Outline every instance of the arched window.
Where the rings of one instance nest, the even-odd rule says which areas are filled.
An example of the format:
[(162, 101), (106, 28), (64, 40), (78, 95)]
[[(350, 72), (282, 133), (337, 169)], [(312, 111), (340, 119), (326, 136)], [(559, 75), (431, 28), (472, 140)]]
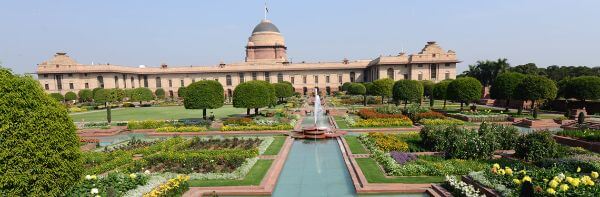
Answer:
[(388, 68), (387, 71), (388, 78), (392, 79), (393, 81), (394, 79), (394, 69), (392, 68)]
[(156, 77), (156, 88), (161, 88), (162, 86), (161, 82), (161, 78), (160, 77)]
[(277, 76), (278, 83), (280, 83), (284, 81), (283, 74), (282, 73), (278, 73)]
[(131, 83), (131, 87), (134, 88), (135, 88), (135, 83), (134, 85), (135, 80), (134, 82), (134, 77), (131, 77), (130, 79)]
[(331, 89), (328, 85), (326, 88), (326, 93), (327, 95), (331, 95)]
[(355, 74), (356, 76), (355, 72), (350, 72), (350, 82), (355, 82), (355, 76), (356, 78)]
[(119, 88), (118, 77), (119, 76), (114, 76), (114, 78), (115, 88)]
[(303, 95), (307, 95), (307, 91), (308, 91), (307, 87), (303, 87)]
[(226, 84), (227, 86), (231, 86), (232, 84), (232, 82), (231, 75), (226, 75)]
[(97, 76), (98, 87), (100, 88), (104, 88), (104, 85), (103, 76)]

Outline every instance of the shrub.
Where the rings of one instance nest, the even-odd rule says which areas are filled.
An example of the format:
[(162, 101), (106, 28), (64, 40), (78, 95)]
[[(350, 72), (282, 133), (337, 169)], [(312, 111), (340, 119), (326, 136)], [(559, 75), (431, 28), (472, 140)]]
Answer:
[(93, 92), (91, 90), (87, 89), (83, 89), (78, 92), (78, 96), (81, 102), (92, 102), (93, 98)]
[(70, 91), (66, 93), (65, 96), (65, 100), (70, 101), (77, 100), (77, 94), (71, 91)]
[(127, 102), (123, 103), (122, 107), (135, 107), (135, 104)]
[(596, 142), (600, 142), (600, 130), (595, 130), (586, 129), (582, 130), (566, 130), (560, 131), (556, 134), (558, 135), (570, 137), (578, 138), (590, 141)]
[(163, 120), (145, 120), (141, 121), (129, 121), (127, 127), (128, 125), (128, 129), (134, 130), (135, 129), (155, 129), (161, 127), (169, 126), (170, 124)]
[[(250, 81), (242, 83), (235, 87), (233, 94), (233, 106), (237, 108), (247, 108), (247, 112), (249, 113), (249, 109), (256, 108), (260, 108), (268, 106), (272, 104), (276, 100), (276, 96), (273, 87), (268, 82), (264, 81), (260, 81)], [(255, 112), (258, 113), (258, 111)]]
[(362, 119), (355, 122), (356, 123), (350, 126), (354, 127), (405, 127), (412, 126), (412, 122), (410, 119), (406, 118), (373, 118), (371, 119)]
[(446, 117), (441, 113), (433, 111), (427, 111), (429, 112), (419, 113), (415, 115), (414, 121), (418, 121), (422, 119), (445, 119)]
[(485, 141), (482, 137), (478, 135), (477, 131), (473, 130), (455, 127), (449, 127), (453, 128), (452, 131), (447, 133), (447, 138), (448, 142), (445, 150), (447, 158), (470, 159), (486, 159), (490, 158), (495, 150), (494, 149), (493, 143)]
[(164, 99), (165, 97), (165, 90), (161, 88), (159, 88), (155, 90), (155, 92), (156, 98), (160, 99)]
[(214, 80), (204, 80), (190, 84), (185, 90), (184, 105), (186, 109), (203, 109), (203, 119), (206, 119), (206, 109), (214, 109), (219, 108), (223, 106), (225, 100), (224, 91), (222, 85), (218, 82)]
[(31, 77), (14, 75), (10, 71), (0, 68), (0, 126), (0, 165), (0, 196), (61, 196), (70, 187), (80, 180), (83, 169), (76, 128), (64, 107), (44, 92), (38, 82)]
[(398, 139), (395, 135), (391, 134), (385, 134), (377, 132), (371, 132), (368, 134), (368, 138), (374, 142), (378, 149), (379, 149), (385, 152), (394, 151), (399, 151), (404, 152), (408, 151), (408, 147), (409, 148), (407, 143)]
[(406, 116), (405, 116), (401, 114), (386, 114), (380, 113), (372, 109), (368, 109), (364, 108), (365, 109), (360, 109), (358, 113), (359, 116), (364, 119), (381, 118), (395, 118), (406, 119)]
[(63, 102), (65, 98), (64, 97), (62, 94), (58, 93), (50, 93), (50, 97), (54, 99), (59, 102)]
[(223, 121), (223, 124), (226, 125), (240, 125), (244, 126), (249, 125), (253, 123), (253, 120), (250, 118), (237, 117), (235, 118), (228, 118)]
[(406, 104), (408, 101), (415, 102), (413, 101), (418, 101), (422, 98), (423, 94), (424, 91), (423, 86), (419, 81), (413, 80), (398, 80), (400, 81), (396, 81), (393, 87), (393, 98), (396, 103), (401, 103), (399, 102), (404, 101), (406, 108)]
[(479, 135), (483, 136), (489, 142), (494, 144), (494, 150), (500, 150), (498, 149), (507, 150), (513, 150), (519, 138), (520, 132), (516, 127), (512, 126), (508, 126), (497, 124), (491, 124), (485, 122), (481, 124), (479, 130), (478, 128)]
[(395, 151), (391, 151), (390, 154), (390, 155), (397, 163), (402, 165), (403, 164), (407, 162), (412, 161), (417, 159), (417, 156), (413, 154), (402, 152)]
[(69, 191), (67, 196), (88, 196), (94, 188), (98, 190), (96, 195), (103, 196), (121, 196), (125, 194), (128, 190), (134, 189), (139, 186), (144, 185), (148, 182), (149, 177), (146, 175), (133, 173), (128, 175), (120, 173), (110, 173), (104, 177), (99, 177), (95, 175), (87, 175), (85, 179), (81, 181), (77, 184)]
[(221, 126), (221, 131), (252, 131), (271, 130), (288, 130), (293, 129), (293, 126), (292, 126), (288, 124), (280, 124), (278, 125), (256, 125), (238, 126), (234, 126), (226, 125), (222, 127)]
[(144, 101), (150, 101), (154, 99), (154, 96), (151, 90), (147, 88), (141, 87), (139, 88), (135, 88), (135, 89), (131, 91), (131, 96), (130, 101), (135, 102), (140, 102), (140, 104)]
[(387, 114), (402, 114), (402, 109), (399, 107), (391, 105), (387, 105), (383, 106), (375, 108), (375, 109), (378, 113)]
[(460, 120), (454, 119), (421, 119), (420, 122), (421, 124), (426, 125), (445, 125), (449, 126), (454, 125), (463, 125), (464, 123), (465, 122)]
[(545, 158), (551, 158), (559, 156), (559, 146), (556, 142), (552, 137), (550, 133), (546, 131), (541, 131), (539, 132), (535, 132), (525, 135), (521, 136), (518, 140), (515, 150), (515, 156), (525, 159), (527, 161), (531, 161), (535, 162)]
[(447, 91), (447, 97), (451, 100), (461, 103), (461, 111), (462, 109), (462, 103), (466, 103), (467, 105), (472, 102), (474, 102), (480, 99), (482, 94), (482, 86), (480, 82), (476, 79), (471, 77), (463, 77), (454, 80), (448, 84)]

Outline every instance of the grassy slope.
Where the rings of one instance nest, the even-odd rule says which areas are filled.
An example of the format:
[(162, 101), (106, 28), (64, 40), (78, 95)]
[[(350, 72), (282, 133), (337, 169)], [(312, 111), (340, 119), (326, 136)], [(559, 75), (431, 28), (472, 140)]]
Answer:
[(444, 177), (432, 176), (407, 177), (395, 177), (387, 178), (379, 167), (376, 161), (371, 158), (355, 158), (358, 164), (364, 174), (366, 178), (369, 183), (438, 183), (444, 181)]
[[(202, 110), (196, 110), (186, 109), (182, 106), (170, 106), (168, 107), (154, 107), (132, 108), (124, 108), (112, 111), (112, 120), (115, 121), (144, 120), (166, 120), (188, 118), (202, 118)], [(106, 121), (106, 110), (98, 110), (94, 111), (78, 114), (72, 114), (73, 121), (79, 122), (83, 120), (88, 121)], [(230, 105), (226, 105), (220, 108), (212, 110), (207, 110), (207, 115), (210, 115), (210, 112), (213, 112), (216, 118), (222, 118), (234, 114), (245, 114), (245, 109), (238, 108), (234, 108)]]
[(285, 142), (286, 137), (284, 136), (276, 136), (275, 135), (274, 140), (264, 153), (263, 155), (277, 155)]
[(349, 127), (348, 123), (344, 120), (344, 117), (340, 116), (335, 116), (334, 119), (335, 120), (337, 124), (339, 129), (348, 129)]
[(202, 187), (223, 186), (236, 186), (255, 185), (259, 185), (265, 175), (273, 162), (273, 160), (262, 159), (257, 161), (257, 162), (252, 168), (248, 174), (241, 180), (190, 180), (190, 187)]
[(346, 141), (347, 142), (351, 152), (354, 154), (367, 154), (368, 152), (360, 142), (357, 138), (357, 136), (353, 136), (347, 135), (344, 137)]

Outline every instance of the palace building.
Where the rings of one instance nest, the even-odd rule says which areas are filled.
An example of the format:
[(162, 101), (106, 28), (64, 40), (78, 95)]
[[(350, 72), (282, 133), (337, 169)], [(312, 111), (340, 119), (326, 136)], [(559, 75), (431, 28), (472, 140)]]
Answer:
[(58, 92), (64, 94), (70, 91), (77, 92), (82, 89), (107, 88), (129, 88), (146, 87), (154, 91), (159, 88), (164, 89), (167, 96), (176, 97), (178, 88), (202, 80), (218, 80), (223, 86), (227, 97), (231, 97), (234, 89), (240, 83), (251, 80), (263, 80), (273, 83), (284, 81), (292, 83), (296, 91), (302, 94), (312, 93), (316, 89), (321, 94), (330, 94), (340, 89), (344, 82), (367, 82), (383, 78), (439, 81), (456, 78), (456, 63), (460, 62), (452, 50), (445, 51), (435, 41), (428, 42), (420, 52), (413, 54), (400, 53), (393, 56), (382, 56), (369, 60), (342, 60), (338, 61), (313, 63), (303, 62), (290, 62), (287, 56), (287, 47), (283, 36), (275, 25), (271, 21), (264, 19), (254, 28), (245, 48), (246, 52), (245, 61), (237, 63), (222, 63), (211, 66), (174, 66), (163, 64), (157, 67), (149, 67), (141, 66), (137, 67), (107, 64), (80, 64), (63, 52), (56, 53), (53, 58), (38, 64), (37, 73), (39, 82), (47, 92)]

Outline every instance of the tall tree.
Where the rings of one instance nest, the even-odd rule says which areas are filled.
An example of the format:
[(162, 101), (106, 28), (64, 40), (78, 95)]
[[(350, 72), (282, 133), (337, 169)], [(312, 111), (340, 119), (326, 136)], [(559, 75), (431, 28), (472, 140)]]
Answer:
[(275, 89), (275, 93), (277, 97), (281, 101), (282, 101), (286, 98), (292, 97), (294, 93), (294, 89), (290, 82), (281, 82), (279, 83), (277, 83), (273, 84), (273, 85)]
[(250, 109), (255, 108), (255, 114), (258, 114), (258, 108), (266, 107), (272, 104), (273, 98), (275, 98), (275, 94), (269, 83), (265, 81), (257, 80), (255, 81), (250, 81), (242, 83), (236, 86), (233, 93), (233, 106), (237, 108), (246, 108), (248, 116), (250, 113)]
[(431, 106), (432, 108), (434, 104), (433, 91), (435, 83), (431, 81), (427, 80), (422, 80), (424, 81), (419, 81), (422, 83), (424, 90), (424, 96), (428, 97), (429, 99), (430, 108)]
[(509, 108), (510, 100), (515, 98), (517, 93), (516, 92), (516, 88), (517, 86), (525, 76), (524, 74), (512, 72), (507, 72), (509, 73), (504, 73), (498, 76), (495, 81), (490, 90), (490, 94), (491, 98), (496, 99), (501, 99), (505, 100), (505, 111), (508, 112)]
[(44, 92), (36, 80), (28, 76), (13, 75), (9, 70), (0, 68), (0, 130), (0, 196), (64, 196), (67, 189), (80, 181), (83, 170), (83, 165), (79, 148), (79, 140), (76, 133), (76, 128), (66, 109)]
[(222, 107), (225, 101), (224, 92), (223, 86), (219, 82), (212, 80), (203, 80), (190, 84), (186, 89), (186, 95), (184, 98), (184, 107), (187, 109), (203, 109), (203, 119), (207, 120), (206, 113), (206, 109), (214, 109)]
[(115, 102), (120, 101), (123, 99), (124, 95), (124, 91), (123, 91), (119, 89), (101, 89), (97, 91), (96, 92), (94, 96), (94, 101), (97, 103), (101, 103), (105, 105), (107, 117), (107, 123), (111, 123), (112, 119), (111, 112), (111, 105)]
[(382, 79), (381, 79), (373, 81), (373, 85), (371, 89), (371, 94), (375, 96), (381, 96), (382, 98), (382, 105), (384, 101), (387, 96), (388, 98), (392, 96), (392, 93), (394, 82), (392, 79), (388, 78), (384, 78)]
[(469, 69), (463, 72), (463, 75), (475, 78), (481, 82), (483, 86), (488, 86), (493, 84), (494, 80), (497, 76), (505, 71), (511, 67), (505, 58), (502, 58), (495, 61), (486, 60), (484, 61), (477, 61), (475, 65), (469, 65)]
[(446, 103), (448, 99), (447, 92), (447, 88), (451, 81), (453, 80), (444, 80), (434, 85), (433, 96), (436, 99), (443, 99), (444, 101), (443, 105), (443, 109), (446, 109)]
[(143, 101), (150, 101), (154, 99), (154, 96), (151, 90), (147, 88), (141, 87), (133, 90), (131, 96), (130, 100), (133, 102), (139, 102), (141, 105)]
[(536, 65), (535, 63), (526, 63), (528, 64), (520, 65), (519, 65), (510, 69), (511, 72), (515, 72), (527, 75), (539, 75), (543, 74), (543, 69), (539, 69)]
[(397, 106), (401, 101), (404, 101), (404, 108), (406, 109), (408, 101), (415, 102), (420, 101), (423, 95), (424, 90), (423, 86), (419, 81), (413, 80), (398, 80), (400, 81), (396, 81), (393, 87), (393, 98)]
[(546, 77), (535, 75), (527, 75), (521, 82), (517, 87), (518, 97), (522, 100), (527, 100), (532, 102), (531, 107), (534, 118), (537, 118), (537, 110), (536, 101), (543, 101), (552, 99), (556, 98), (557, 92), (557, 88), (554, 82)]
[(600, 77), (592, 76), (580, 76), (582, 77), (577, 77), (570, 80), (566, 85), (566, 90), (565, 95), (569, 98), (575, 98), (583, 102), (585, 107), (586, 101), (600, 99)]
[(477, 79), (470, 77), (463, 77), (454, 80), (448, 84), (447, 91), (447, 95), (449, 99), (461, 103), (461, 112), (463, 109), (463, 104), (469, 105), (471, 103), (476, 101), (480, 99), (482, 95), (482, 90), (483, 86)]

